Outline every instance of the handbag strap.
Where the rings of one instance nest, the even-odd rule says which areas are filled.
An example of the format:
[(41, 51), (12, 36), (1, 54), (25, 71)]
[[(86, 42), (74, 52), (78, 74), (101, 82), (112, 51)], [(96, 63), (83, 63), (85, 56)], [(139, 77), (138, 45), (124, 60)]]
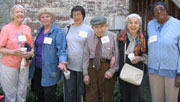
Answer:
[[(126, 61), (126, 42), (124, 45), (124, 65)], [(144, 71), (144, 63), (143, 65), (143, 73)]]
[(126, 42), (124, 45), (124, 64), (126, 61)]
[(71, 25), (68, 25), (67, 28), (68, 28), (66, 33), (66, 37), (67, 36), (70, 29)]

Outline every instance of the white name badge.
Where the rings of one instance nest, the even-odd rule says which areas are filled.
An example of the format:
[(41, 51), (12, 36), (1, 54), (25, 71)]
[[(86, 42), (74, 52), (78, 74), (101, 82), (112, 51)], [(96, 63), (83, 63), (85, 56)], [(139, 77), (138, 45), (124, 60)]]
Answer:
[(80, 36), (84, 38), (86, 38), (88, 34), (87, 32), (81, 31), (79, 32), (79, 36)]
[(101, 40), (102, 44), (110, 42), (109, 37), (107, 36), (105, 36), (101, 38)]
[(52, 42), (52, 38), (46, 37), (44, 39), (44, 44), (51, 44)]
[(24, 36), (26, 35), (19, 35), (18, 37), (18, 41), (23, 42), (23, 41), (27, 41), (26, 37)]
[(131, 61), (135, 59), (135, 54), (134, 53), (130, 53), (129, 55), (128, 53), (128, 57)]
[(157, 35), (153, 35), (155, 36), (151, 36), (149, 39), (149, 43), (152, 43), (157, 41)]

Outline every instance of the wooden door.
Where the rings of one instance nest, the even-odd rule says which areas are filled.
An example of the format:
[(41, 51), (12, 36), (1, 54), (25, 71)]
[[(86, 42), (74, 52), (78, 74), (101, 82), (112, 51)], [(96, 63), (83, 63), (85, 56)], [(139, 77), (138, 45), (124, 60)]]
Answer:
[(130, 0), (130, 13), (137, 13), (142, 17), (143, 25), (143, 31), (145, 35), (147, 32), (147, 25), (148, 21), (152, 20), (153, 19), (152, 10), (152, 4), (156, 1), (165, 1), (168, 7), (168, 13), (169, 15), (177, 18), (180, 19), (180, 8), (177, 7), (179, 6), (176, 6), (172, 0)]

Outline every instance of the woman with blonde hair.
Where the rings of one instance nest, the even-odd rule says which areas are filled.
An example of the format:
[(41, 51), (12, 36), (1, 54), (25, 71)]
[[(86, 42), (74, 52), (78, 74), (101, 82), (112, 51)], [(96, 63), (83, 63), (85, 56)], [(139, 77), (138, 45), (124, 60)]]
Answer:
[(33, 50), (31, 50), (33, 44), (31, 31), (30, 27), (27, 26), (23, 24), (23, 23), (25, 16), (25, 10), (22, 6), (18, 4), (13, 6), (10, 12), (10, 14), (12, 21), (8, 24), (3, 27), (1, 31), (0, 38), (0, 53), (2, 54), (1, 63), (0, 68), (1, 66), (1, 83), (3, 91), (5, 95), (5, 102), (25, 102), (26, 98), (27, 89), (28, 77), (29, 71), (28, 64), (28, 60), (32, 55), (33, 57)]

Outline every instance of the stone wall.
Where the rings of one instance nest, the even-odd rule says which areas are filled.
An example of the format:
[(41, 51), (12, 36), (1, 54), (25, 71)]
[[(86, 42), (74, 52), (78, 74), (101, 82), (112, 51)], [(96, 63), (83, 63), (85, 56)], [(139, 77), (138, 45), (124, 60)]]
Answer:
[(0, 8), (1, 6), (0, 13), (0, 30), (2, 26), (10, 22), (10, 16), (9, 12), (11, 7), (15, 4), (15, 0), (0, 0)]
[[(119, 29), (123, 29), (124, 27), (124, 21), (125, 15), (127, 15), (129, 7), (129, 0), (14, 0), (16, 1), (15, 4), (22, 4), (26, 9), (26, 14), (25, 23), (32, 27), (34, 34), (36, 31), (36, 29), (38, 29), (40, 25), (40, 22), (37, 20), (36, 15), (39, 9), (43, 7), (47, 7), (52, 8), (52, 11), (55, 12), (57, 17), (56, 18), (55, 23), (62, 27), (62, 28), (66, 25), (72, 23), (72, 19), (70, 17), (70, 12), (73, 6), (80, 5), (84, 7), (86, 11), (86, 15), (85, 22), (87, 24), (89, 24), (90, 20), (93, 16), (100, 15), (107, 17), (108, 21), (108, 25), (109, 29), (115, 29), (113, 30)], [(13, 0), (0, 0), (3, 1), (15, 1)], [(7, 11), (6, 11), (6, 12), (10, 13)]]

